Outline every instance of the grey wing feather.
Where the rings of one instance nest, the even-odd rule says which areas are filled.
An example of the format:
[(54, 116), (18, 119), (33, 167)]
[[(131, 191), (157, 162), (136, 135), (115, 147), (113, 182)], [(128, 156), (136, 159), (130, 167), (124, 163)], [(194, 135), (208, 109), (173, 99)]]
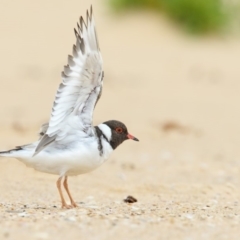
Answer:
[(56, 137), (57, 136), (49, 137), (49, 136), (45, 134), (42, 138), (40, 142), (35, 150), (34, 155), (32, 156), (34, 156), (40, 152), (40, 151), (48, 145), (55, 141)]

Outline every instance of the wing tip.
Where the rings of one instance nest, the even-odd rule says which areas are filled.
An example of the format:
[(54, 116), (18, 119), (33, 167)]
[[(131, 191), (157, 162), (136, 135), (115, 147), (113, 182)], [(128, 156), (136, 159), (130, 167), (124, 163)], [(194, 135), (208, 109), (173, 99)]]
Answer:
[(35, 156), (43, 149), (54, 141), (55, 141), (56, 137), (56, 136), (49, 137), (47, 134), (45, 134), (40, 141), (37, 146), (34, 152), (33, 157)]

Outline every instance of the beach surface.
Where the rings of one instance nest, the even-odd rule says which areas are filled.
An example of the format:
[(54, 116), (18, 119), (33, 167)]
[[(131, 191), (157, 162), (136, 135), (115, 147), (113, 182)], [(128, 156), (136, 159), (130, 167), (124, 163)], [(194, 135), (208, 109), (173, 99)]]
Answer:
[[(91, 239), (95, 240), (117, 239), (174, 239), (196, 240), (205, 239), (239, 239), (240, 231), (240, 105), (240, 41), (237, 35), (223, 36), (195, 37), (186, 35), (163, 17), (150, 12), (129, 12), (117, 15), (110, 11), (104, 1), (55, 1), (37, 1), (23, 0), (18, 2), (4, 2), (0, 9), (0, 28), (1, 32), (0, 45), (0, 149), (4, 150), (35, 141), (41, 124), (48, 121), (57, 88), (61, 80), (60, 76), (75, 39), (73, 30), (80, 15), (85, 15), (86, 9), (93, 5), (99, 41), (104, 63), (105, 76), (103, 93), (94, 113), (94, 125), (98, 124), (107, 120), (116, 119), (125, 123), (130, 133), (138, 138), (140, 142), (126, 141), (113, 153), (108, 161), (98, 169), (88, 174), (69, 178), (69, 188), (79, 207), (75, 209), (61, 209), (60, 199), (56, 186), (57, 176), (37, 172), (27, 167), (15, 159), (0, 158), (0, 239)], [(130, 204), (123, 201), (128, 196), (133, 196), (138, 202)]]

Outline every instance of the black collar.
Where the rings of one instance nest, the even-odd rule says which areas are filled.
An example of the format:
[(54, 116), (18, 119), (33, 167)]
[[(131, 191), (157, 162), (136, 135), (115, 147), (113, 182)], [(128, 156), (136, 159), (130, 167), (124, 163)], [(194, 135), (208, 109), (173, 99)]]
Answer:
[(98, 141), (98, 147), (100, 155), (101, 157), (103, 154), (103, 148), (102, 141), (101, 137), (102, 137), (111, 145), (109, 141), (105, 135), (102, 131), (98, 126), (95, 126), (95, 129)]

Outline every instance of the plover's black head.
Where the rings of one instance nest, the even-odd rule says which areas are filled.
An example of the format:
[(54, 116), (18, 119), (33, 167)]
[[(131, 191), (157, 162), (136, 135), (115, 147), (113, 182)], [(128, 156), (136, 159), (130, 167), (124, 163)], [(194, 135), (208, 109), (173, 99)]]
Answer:
[(111, 136), (109, 136), (109, 141), (113, 149), (115, 149), (124, 141), (128, 139), (133, 139), (131, 140), (139, 141), (137, 138), (128, 133), (127, 127), (122, 122), (115, 120), (111, 120), (103, 123), (109, 127), (111, 131)]

